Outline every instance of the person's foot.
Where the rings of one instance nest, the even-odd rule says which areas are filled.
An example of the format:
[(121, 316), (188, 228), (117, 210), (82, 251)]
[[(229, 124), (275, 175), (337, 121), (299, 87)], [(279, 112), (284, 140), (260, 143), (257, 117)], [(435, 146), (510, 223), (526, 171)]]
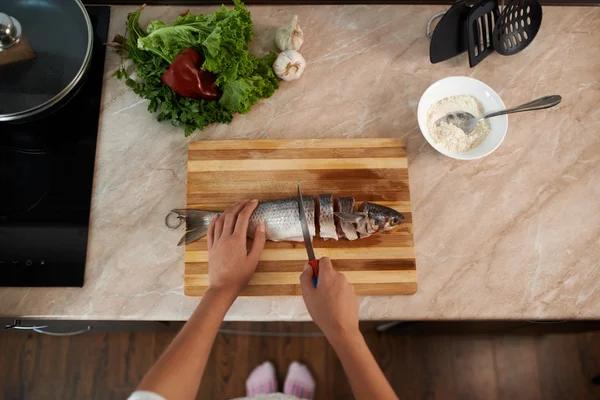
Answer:
[(315, 381), (311, 374), (306, 366), (295, 361), (290, 364), (284, 384), (284, 393), (286, 394), (295, 396), (302, 399), (312, 399), (314, 395), (315, 385)]
[(265, 394), (277, 392), (277, 382), (275, 369), (272, 363), (268, 361), (266, 361), (255, 368), (250, 374), (246, 382), (247, 396), (253, 396), (259, 394)]

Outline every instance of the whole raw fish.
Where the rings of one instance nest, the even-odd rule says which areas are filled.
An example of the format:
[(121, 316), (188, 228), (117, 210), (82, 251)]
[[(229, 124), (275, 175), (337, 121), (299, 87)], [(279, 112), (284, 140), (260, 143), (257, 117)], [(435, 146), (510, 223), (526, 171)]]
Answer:
[[(297, 197), (279, 200), (260, 201), (249, 219), (248, 236), (252, 237), (257, 227), (261, 224), (265, 224), (267, 241), (303, 241), (302, 229), (300, 224)], [(390, 208), (372, 203), (363, 202), (357, 211), (346, 208), (344, 212), (335, 212), (337, 223), (346, 222), (346, 227), (352, 223), (361, 237), (366, 237), (376, 232), (386, 231), (392, 229), (404, 221), (404, 215)], [(212, 220), (222, 213), (218, 211), (214, 211), (190, 209), (175, 209), (171, 211), (186, 221), (186, 232), (177, 245), (190, 243), (203, 237), (207, 234), (209, 225)], [(310, 196), (303, 196), (303, 201), (311, 237), (316, 236), (315, 217), (315, 199)], [(327, 195), (321, 199), (327, 199), (325, 204), (328, 209), (332, 206), (329, 202), (331, 195)], [(332, 230), (328, 221), (327, 231)]]

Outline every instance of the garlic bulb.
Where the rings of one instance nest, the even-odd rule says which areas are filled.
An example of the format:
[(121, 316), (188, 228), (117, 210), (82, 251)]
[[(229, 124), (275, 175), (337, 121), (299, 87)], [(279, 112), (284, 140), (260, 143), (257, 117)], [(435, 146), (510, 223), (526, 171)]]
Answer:
[(289, 25), (284, 26), (277, 29), (275, 37), (275, 44), (277, 48), (281, 51), (290, 50), (294, 50), (298, 51), (301, 47), (304, 41), (304, 35), (302, 29), (298, 25), (298, 16), (294, 14), (292, 21)]
[(281, 79), (285, 81), (291, 81), (300, 78), (306, 66), (306, 62), (302, 55), (295, 50), (286, 50), (279, 54), (273, 65), (274, 73)]

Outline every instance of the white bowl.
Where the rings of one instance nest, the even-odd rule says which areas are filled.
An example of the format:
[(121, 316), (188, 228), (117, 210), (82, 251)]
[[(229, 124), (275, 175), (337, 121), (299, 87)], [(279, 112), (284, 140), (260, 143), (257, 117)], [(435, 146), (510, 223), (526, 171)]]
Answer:
[(418, 122), (421, 132), (430, 145), (439, 152), (449, 157), (461, 160), (471, 160), (483, 157), (497, 149), (504, 139), (508, 126), (508, 116), (504, 115), (488, 119), (491, 131), (480, 144), (467, 152), (459, 153), (451, 153), (435, 143), (428, 131), (427, 124), (427, 112), (432, 105), (444, 98), (457, 95), (471, 95), (478, 99), (482, 105), (485, 113), (502, 110), (506, 107), (499, 95), (487, 85), (480, 81), (469, 77), (455, 76), (442, 79), (432, 84), (423, 94), (418, 105)]

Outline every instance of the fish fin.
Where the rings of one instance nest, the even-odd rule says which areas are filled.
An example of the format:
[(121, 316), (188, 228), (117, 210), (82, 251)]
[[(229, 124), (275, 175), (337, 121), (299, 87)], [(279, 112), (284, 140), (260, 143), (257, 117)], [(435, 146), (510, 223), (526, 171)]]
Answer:
[(342, 212), (336, 212), (333, 214), (342, 220), (342, 221), (352, 223), (358, 223), (363, 222), (367, 215), (363, 214), (350, 213)]
[(218, 216), (221, 212), (203, 210), (187, 209), (174, 209), (173, 212), (185, 218), (186, 226), (186, 232), (185, 234), (178, 243), (178, 246), (191, 243), (207, 235), (209, 226), (212, 220)]
[(206, 235), (206, 231), (203, 235), (201, 231), (195, 229), (194, 230), (188, 231), (185, 234), (180, 240), (177, 245), (180, 246), (183, 244), (188, 244), (200, 239), (202, 237)]

